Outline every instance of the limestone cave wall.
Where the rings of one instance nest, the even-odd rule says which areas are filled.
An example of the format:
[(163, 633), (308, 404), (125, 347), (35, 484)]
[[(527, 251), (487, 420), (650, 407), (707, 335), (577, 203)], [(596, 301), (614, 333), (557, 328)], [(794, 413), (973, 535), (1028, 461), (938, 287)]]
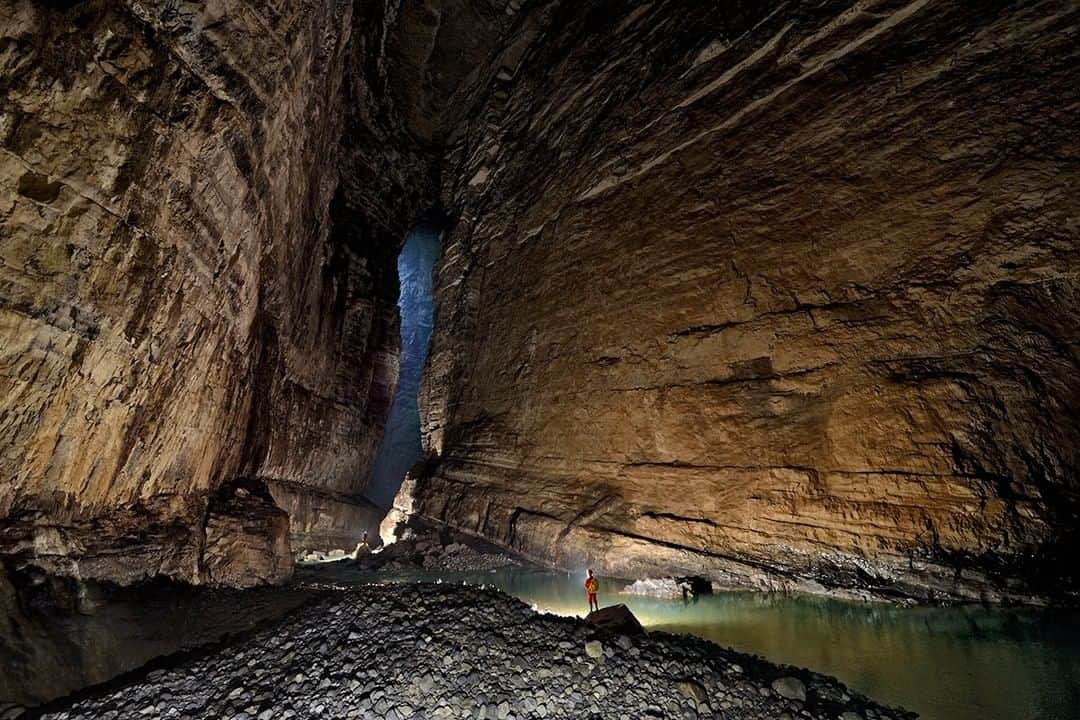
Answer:
[(1074, 592), (1080, 438), (1078, 172), (1079, 9), (1071, 2), (970, 2), (870, 0), (809, 3), (585, 2), (539, 4), (518, 19), (522, 43), (498, 56), (443, 170), (442, 198), (455, 219), (438, 269), (436, 325), (422, 399), (425, 444), (439, 463), (416, 487), (419, 511), (557, 565), (619, 575), (702, 573), (730, 586), (801, 588), (942, 599), (1030, 599)]
[(1068, 0), (827, 0), (811, 3), (573, 0), (292, 0), (277, 3), (68, 0), (0, 0), (0, 556), (20, 568), (130, 583), (156, 574), (196, 582), (246, 585), (286, 577), (291, 547), (348, 542), (376, 517), (362, 497), (398, 376), (397, 254), (410, 226), (433, 209), (448, 220), (436, 280), (436, 316), (420, 406), (428, 472), (415, 479), (415, 509), (550, 563), (620, 575), (698, 573), (727, 584), (942, 598), (1033, 599), (1074, 592), (1078, 518), (1077, 126), (1080, 10)]
[(293, 512), (294, 533), (314, 524), (306, 491), (317, 490), (317, 506), (360, 494), (397, 376), (397, 282), (393, 261), (430, 170), (410, 143), (394, 140), (388, 105), (370, 99), (383, 7), (328, 0), (262, 4), (222, 0), (208, 3), (3, 0), (0, 4), (0, 457), (0, 552), (19, 567), (127, 583), (156, 574), (196, 582), (243, 585), (284, 579), (291, 570), (286, 507)]

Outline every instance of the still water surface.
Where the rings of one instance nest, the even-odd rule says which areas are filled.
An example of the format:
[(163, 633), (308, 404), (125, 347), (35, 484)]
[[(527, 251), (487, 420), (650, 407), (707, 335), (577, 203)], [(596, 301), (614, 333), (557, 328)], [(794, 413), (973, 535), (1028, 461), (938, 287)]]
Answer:
[[(695, 635), (746, 653), (836, 676), (853, 689), (885, 703), (914, 710), (929, 720), (1080, 720), (1080, 611), (970, 607), (954, 608), (910, 608), (787, 595), (725, 593), (689, 602), (617, 594), (624, 582), (602, 579), (601, 605), (626, 603), (647, 628)], [(225, 592), (145, 588), (129, 597), (112, 597), (89, 615), (19, 607), (9, 587), (0, 582), (0, 700), (34, 705), (109, 679), (159, 656), (194, 647), (282, 615), (327, 584), (338, 586), (369, 582), (430, 580), (494, 585), (541, 610), (563, 615), (582, 615), (587, 611), (581, 576), (519, 567), (485, 574), (419, 573), (396, 575), (360, 571), (351, 562), (299, 567), (292, 586)]]
[[(858, 603), (807, 596), (751, 593), (724, 593), (687, 602), (617, 594), (624, 582), (606, 579), (601, 588), (601, 605), (625, 603), (647, 628), (695, 635), (746, 653), (760, 655), (775, 662), (796, 665), (837, 677), (856, 691), (883, 702), (915, 711), (928, 720), (1072, 720), (1080, 718), (1080, 612), (1026, 608), (953, 607), (949, 608), (904, 607), (875, 603)], [(545, 611), (563, 615), (584, 615), (587, 609), (580, 576), (549, 571), (515, 568), (477, 575), (449, 574), (412, 574), (392, 579), (482, 583), (493, 585)]]

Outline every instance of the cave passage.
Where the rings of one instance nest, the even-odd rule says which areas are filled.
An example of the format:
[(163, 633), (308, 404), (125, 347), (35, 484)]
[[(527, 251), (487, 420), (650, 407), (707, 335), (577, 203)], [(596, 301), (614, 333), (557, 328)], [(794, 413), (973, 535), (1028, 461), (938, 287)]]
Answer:
[(418, 403), (418, 392), (433, 326), (432, 271), (440, 250), (440, 230), (432, 224), (422, 223), (411, 230), (398, 258), (400, 289), (399, 299), (401, 348), (399, 378), (383, 437), (367, 490), (368, 498), (381, 507), (389, 508), (406, 472), (420, 459), (422, 452)]
[(814, 2), (547, 0), (279, 0), (275, 2), (0, 0), (0, 716), (61, 720), (245, 717), (550, 720), (618, 717), (835, 720), (915, 719), (964, 720), (1077, 717), (1080, 704), (1080, 199), (1080, 1), (819, 0)]

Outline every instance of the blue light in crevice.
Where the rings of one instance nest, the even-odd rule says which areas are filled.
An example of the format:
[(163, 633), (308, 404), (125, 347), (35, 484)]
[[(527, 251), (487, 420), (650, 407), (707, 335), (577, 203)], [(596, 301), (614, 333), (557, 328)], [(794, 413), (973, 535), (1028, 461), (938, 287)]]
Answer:
[(381, 445), (367, 490), (368, 497), (379, 506), (386, 508), (390, 506), (405, 474), (421, 457), (420, 423), (417, 397), (433, 323), (432, 271), (440, 249), (440, 232), (430, 225), (419, 225), (410, 232), (398, 259), (398, 269), (400, 284), (399, 306), (401, 321), (401, 349), (399, 378)]

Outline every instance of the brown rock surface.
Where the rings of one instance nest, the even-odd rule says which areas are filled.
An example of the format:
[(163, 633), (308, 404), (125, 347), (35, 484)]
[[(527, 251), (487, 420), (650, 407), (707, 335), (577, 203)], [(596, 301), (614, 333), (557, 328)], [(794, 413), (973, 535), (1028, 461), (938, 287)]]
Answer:
[(352, 552), (366, 530), (371, 542), (376, 542), (379, 527), (385, 512), (366, 499), (319, 491), (305, 485), (299, 486), (273, 482), (270, 487), (275, 503), (286, 512), (291, 521), (290, 545), (295, 555), (308, 551), (344, 550)]
[[(396, 278), (392, 260), (413, 212), (408, 195), (388, 195), (358, 212), (356, 187), (388, 161), (376, 151), (362, 158), (337, 152), (343, 137), (380, 148), (381, 118), (345, 118), (343, 108), (358, 104), (370, 78), (357, 67), (379, 25), (354, 16), (351, 4), (325, 0), (276, 4), (131, 2), (45, 3), (0, 1), (0, 539), (0, 552), (57, 573), (130, 581), (152, 575), (234, 584), (281, 578), (291, 565), (276, 511), (234, 499), (214, 511), (209, 502), (216, 489), (242, 475), (354, 497), (360, 493), (396, 379)], [(265, 566), (222, 573), (218, 550), (285, 553)], [(426, 170), (399, 142), (384, 183)]]
[(728, 585), (819, 589), (858, 588), (930, 598), (1021, 598), (1073, 589), (1078, 502), (1078, 183), (1078, 9), (1074, 2), (968, 3), (869, 1), (769, 7), (735, 3), (561, 4), (546, 31), (462, 133), (459, 172), (444, 171), (444, 198), (459, 219), (447, 239), (438, 275), (436, 328), (422, 402), (426, 445), (442, 462), (417, 488), (417, 510), (541, 559), (621, 576), (702, 574)]
[[(702, 575), (733, 586), (867, 589), (930, 598), (1028, 598), (1076, 588), (1068, 560), (1078, 543), (1077, 178), (1078, 7), (1067, 1), (949, 3), (942, 0), (839, 0), (810, 4), (477, 0), (297, 0), (275, 4), (0, 0), (0, 553), (56, 573), (129, 581), (160, 574), (198, 582), (246, 582), (244, 567), (259, 553), (284, 554), (282, 523), (266, 493), (291, 514), (294, 542), (358, 531), (361, 496), (397, 375), (396, 254), (410, 224), (437, 204), (450, 221), (438, 274), (436, 329), (421, 397), (425, 443), (438, 462), (416, 481), (415, 510), (545, 561), (618, 575)], [(289, 570), (287, 561), (266, 557), (250, 578), (273, 581)]]
[(636, 635), (644, 633), (644, 628), (625, 604), (615, 604), (589, 613), (585, 618), (586, 622), (605, 630), (624, 635)]

